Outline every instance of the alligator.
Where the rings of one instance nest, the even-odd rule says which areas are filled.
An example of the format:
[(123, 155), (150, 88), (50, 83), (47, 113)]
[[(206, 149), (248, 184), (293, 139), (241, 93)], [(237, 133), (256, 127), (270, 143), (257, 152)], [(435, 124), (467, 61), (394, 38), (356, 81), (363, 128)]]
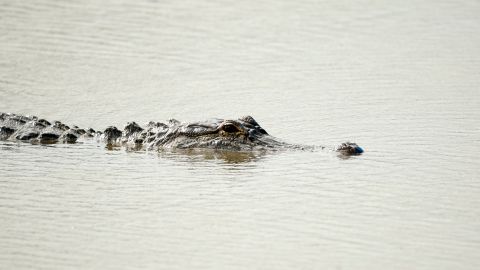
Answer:
[(115, 147), (123, 147), (136, 150), (186, 149), (206, 148), (234, 151), (275, 150), (287, 149), (308, 150), (325, 149), (335, 151), (346, 156), (362, 154), (363, 149), (354, 143), (346, 142), (336, 147), (302, 145), (286, 143), (270, 135), (250, 116), (245, 116), (236, 120), (214, 119), (208, 121), (189, 123), (182, 123), (171, 118), (167, 123), (151, 122), (142, 127), (134, 122), (128, 122), (122, 131), (114, 126), (109, 126), (103, 131), (96, 131), (92, 128), (84, 129), (74, 125), (70, 127), (59, 121), (51, 122), (35, 116), (21, 115), (10, 113), (0, 113), (0, 140), (20, 141), (43, 144), (66, 143), (74, 143), (83, 139), (93, 139), (105, 144), (108, 149)]

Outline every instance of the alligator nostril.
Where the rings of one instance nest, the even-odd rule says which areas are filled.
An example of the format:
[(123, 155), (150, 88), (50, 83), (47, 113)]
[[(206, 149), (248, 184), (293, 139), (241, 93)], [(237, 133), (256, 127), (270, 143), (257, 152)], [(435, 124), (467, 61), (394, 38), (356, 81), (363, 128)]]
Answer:
[(360, 154), (364, 152), (364, 151), (361, 147), (357, 146), (354, 148), (356, 154)]
[(348, 142), (344, 143), (337, 148), (337, 151), (347, 155), (358, 155), (363, 153), (364, 151), (361, 147), (354, 143), (353, 143)]

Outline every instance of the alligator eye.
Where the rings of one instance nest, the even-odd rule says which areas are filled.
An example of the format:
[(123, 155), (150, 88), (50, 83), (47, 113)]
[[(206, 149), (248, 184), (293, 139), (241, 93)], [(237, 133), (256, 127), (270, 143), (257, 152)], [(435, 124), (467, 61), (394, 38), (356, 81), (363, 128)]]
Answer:
[(222, 130), (228, 133), (235, 133), (240, 131), (237, 127), (231, 124), (227, 124), (222, 127)]

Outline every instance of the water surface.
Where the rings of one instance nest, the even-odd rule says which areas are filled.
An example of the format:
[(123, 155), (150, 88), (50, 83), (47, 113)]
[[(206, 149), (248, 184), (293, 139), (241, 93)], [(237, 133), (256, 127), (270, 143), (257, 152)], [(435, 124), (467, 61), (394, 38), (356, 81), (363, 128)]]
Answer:
[(261, 154), (150, 152), (110, 151), (92, 141), (71, 145), (36, 145), (0, 141), (0, 269), (386, 269), (469, 269), (480, 268), (480, 185), (479, 180), (480, 121), (480, 4), (476, 1), (287, 1), (0, 1), (0, 111), (37, 115), (43, 118), (98, 129), (111, 125), (121, 126), (128, 121), (162, 121), (172, 118), (187, 121), (252, 115), (269, 133), (291, 143), (333, 145), (349, 140), (356, 142), (367, 150), (364, 155), (343, 160), (330, 152), (288, 152)]

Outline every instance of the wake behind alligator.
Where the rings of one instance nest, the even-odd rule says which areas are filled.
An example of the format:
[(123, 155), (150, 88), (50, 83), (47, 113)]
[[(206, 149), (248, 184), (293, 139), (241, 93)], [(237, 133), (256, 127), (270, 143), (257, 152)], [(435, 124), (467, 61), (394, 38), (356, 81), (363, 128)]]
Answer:
[(96, 131), (91, 128), (85, 129), (74, 126), (68, 126), (58, 121), (51, 122), (34, 116), (27, 116), (8, 113), (0, 113), (0, 140), (19, 141), (44, 144), (63, 143), (74, 143), (81, 139), (92, 139), (106, 144), (107, 148), (124, 146), (128, 149), (141, 150), (182, 149), (191, 149), (200, 148), (217, 149), (233, 151), (254, 151), (291, 149), (298, 150), (329, 150), (336, 151), (344, 155), (360, 155), (364, 150), (355, 143), (346, 142), (336, 147), (302, 145), (286, 143), (270, 135), (250, 116), (242, 117), (236, 120), (215, 119), (202, 122), (184, 123), (171, 119), (167, 123), (151, 122), (142, 127), (134, 122), (129, 122), (122, 131), (113, 126), (108, 127), (103, 131)]

